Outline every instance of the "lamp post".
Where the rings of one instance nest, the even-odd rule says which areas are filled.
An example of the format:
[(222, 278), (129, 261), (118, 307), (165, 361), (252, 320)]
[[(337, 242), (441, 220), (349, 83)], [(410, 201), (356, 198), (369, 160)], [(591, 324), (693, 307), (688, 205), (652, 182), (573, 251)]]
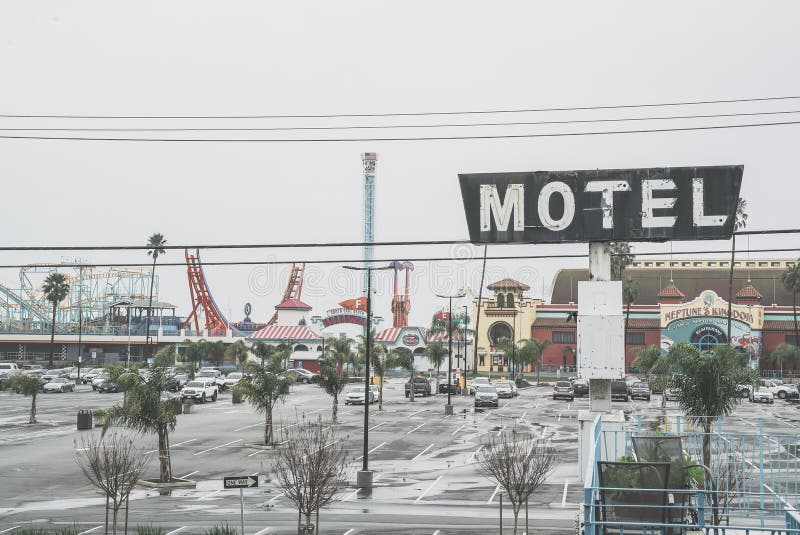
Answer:
[(445, 407), (445, 415), (453, 415), (453, 410), (451, 402), (452, 366), (452, 300), (455, 298), (461, 298), (466, 295), (462, 292), (455, 295), (445, 295), (435, 294), (439, 297), (448, 299), (449, 303), (448, 326), (448, 375), (447, 404)]
[(372, 488), (373, 472), (368, 469), (369, 440), (369, 400), (370, 390), (369, 385), (370, 363), (371, 339), (371, 272), (377, 270), (385, 270), (392, 269), (392, 266), (380, 267), (374, 267), (368, 266), (362, 267), (348, 266), (344, 266), (345, 269), (357, 271), (366, 271), (366, 280), (367, 292), (366, 302), (367, 312), (365, 347), (365, 383), (363, 445), (363, 458), (362, 469), (357, 474), (357, 488)]
[(468, 351), (466, 322), (468, 307), (467, 305), (463, 305), (464, 312), (462, 325), (463, 329), (462, 331), (464, 335), (464, 366), (463, 370), (464, 384), (462, 391), (462, 395), (468, 395), (467, 382), (467, 355)]

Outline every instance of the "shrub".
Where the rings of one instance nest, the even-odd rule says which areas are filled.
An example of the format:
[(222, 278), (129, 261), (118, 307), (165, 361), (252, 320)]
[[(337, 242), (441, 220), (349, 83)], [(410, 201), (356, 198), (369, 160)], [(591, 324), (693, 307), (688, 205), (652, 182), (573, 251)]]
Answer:
[(204, 535), (239, 535), (237, 529), (226, 524), (220, 524), (210, 529), (203, 531)]
[(98, 408), (91, 411), (94, 419), (100, 419), (104, 418), (108, 416), (108, 411), (102, 408)]
[(163, 535), (167, 532), (165, 528), (158, 527), (150, 525), (143, 525), (141, 526), (137, 526), (136, 531), (137, 535)]

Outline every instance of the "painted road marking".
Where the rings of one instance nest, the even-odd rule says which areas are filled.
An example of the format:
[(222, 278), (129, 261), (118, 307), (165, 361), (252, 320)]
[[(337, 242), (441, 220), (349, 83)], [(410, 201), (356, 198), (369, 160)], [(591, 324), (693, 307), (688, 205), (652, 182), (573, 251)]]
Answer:
[(536, 409), (540, 407), (541, 405), (541, 401), (539, 401), (534, 408)]
[(562, 505), (561, 503), (562, 508), (566, 507), (566, 502), (568, 486), (568, 481), (569, 480), (565, 479), (563, 492), (562, 499)]
[(416, 415), (422, 412), (424, 412), (428, 409), (422, 409), (420, 410), (419, 410), (410, 414), (409, 417), (411, 417)]
[(203, 450), (199, 452), (192, 454), (195, 456), (215, 450), (221, 448), (225, 447), (238, 442), (240, 442), (244, 439), (238, 439), (224, 444)]
[(485, 446), (481, 445), (480, 445), (477, 450), (470, 455), (470, 457), (468, 457), (468, 463), (474, 461), (475, 458), (478, 454), (483, 448)]
[(100, 525), (85, 531), (79, 533), (78, 535), (85, 535), (93, 532), (100, 529), (103, 529), (104, 525)]
[(371, 431), (386, 424), (388, 422), (382, 422), (370, 428), (369, 427), (369, 431)]
[(565, 410), (569, 411), (571, 406), (571, 403), (568, 403), (567, 409)]
[(0, 534), (6, 533), (14, 530), (22, 526), (18, 525), (1, 531), (0, 530)]
[(413, 461), (417, 459), (425, 453), (435, 445), (433, 443), (428, 446), (421, 452), (411, 459), (411, 461)]
[(283, 496), (284, 492), (280, 492), (269, 500), (268, 499), (268, 503), (270, 503), (276, 500), (282, 496)]
[(504, 424), (498, 431), (496, 435), (498, 438), (506, 428), (506, 427)]
[(442, 477), (441, 475), (437, 477), (437, 478), (414, 502), (414, 503), (418, 503), (433, 487), (437, 484)]
[(223, 489), (218, 489), (213, 491), (212, 491), (205, 495), (198, 498), (198, 501), (207, 499), (212, 497), (219, 493)]
[(419, 429), (425, 425), (426, 425), (427, 422), (424, 422), (407, 433), (407, 435), (409, 435)]
[(351, 535), (351, 534), (354, 530), (354, 528), (350, 528), (352, 529), (348, 529), (343, 535)]
[[(178, 447), (193, 441), (197, 440), (197, 438), (193, 438), (170, 446), (172, 448)], [(147, 454), (154, 453), (158, 451), (156, 448), (155, 450), (150, 450), (143, 453)]]
[(436, 530), (432, 535), (438, 535), (440, 534), (440, 530)]
[(193, 475), (198, 473), (200, 471), (194, 471), (182, 476), (180, 476), (180, 479), (185, 479), (192, 476)]
[(457, 428), (454, 432), (451, 433), (451, 435), (456, 435), (461, 429), (465, 427), (466, 424), (462, 424), (461, 426)]
[(264, 422), (260, 422), (258, 423), (242, 427), (234, 430), (234, 432), (238, 432), (243, 430), (261, 425), (265, 425)]
[[(353, 497), (358, 494), (358, 492), (362, 489), (357, 489), (352, 492), (346, 495), (341, 501), (344, 502), (348, 501)], [(383, 473), (379, 474), (378, 474), (374, 477), (373, 482), (375, 482), (379, 480), (384, 474)]]
[(491, 504), (493, 501), (496, 495), (499, 491), (500, 489), (500, 485), (498, 484), (491, 495), (491, 496), (487, 502), (487, 504)]
[(266, 532), (270, 530), (269, 526), (255, 533), (254, 535), (262, 535), (266, 533)]
[(523, 414), (519, 417), (518, 422), (518, 423), (522, 422), (527, 414), (527, 412), (523, 412)]
[[(387, 442), (383, 442), (374, 448), (368, 451), (368, 454), (370, 454), (387, 444)], [(360, 456), (355, 460), (359, 460), (363, 459), (363, 455), (361, 456)]]
[(183, 530), (188, 528), (188, 526), (183, 526), (177, 529), (166, 533), (166, 535), (174, 535), (178, 533)]

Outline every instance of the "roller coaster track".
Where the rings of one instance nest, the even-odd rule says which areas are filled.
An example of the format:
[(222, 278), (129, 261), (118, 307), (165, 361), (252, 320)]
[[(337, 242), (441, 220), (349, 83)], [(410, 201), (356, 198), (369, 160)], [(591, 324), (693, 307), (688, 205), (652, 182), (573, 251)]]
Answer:
[[(305, 265), (305, 263), (297, 264), (293, 263), (292, 266), (290, 276), (281, 303), (293, 300), (299, 301), (301, 299), (303, 282), (303, 276)], [(277, 309), (271, 318), (267, 323), (268, 326), (276, 323), (278, 316)]]
[(18, 294), (4, 285), (0, 284), (0, 295), (5, 296), (5, 300), (12, 302), (20, 309), (20, 315), (24, 309), (27, 311), (38, 320), (49, 323), (51, 320), (50, 314), (45, 310), (41, 308), (31, 301), (22, 299)]
[(194, 322), (195, 330), (200, 334), (200, 312), (204, 316), (205, 322), (204, 327), (209, 336), (225, 336), (229, 323), (217, 305), (211, 293), (205, 277), (200, 259), (199, 250), (195, 249), (193, 256), (187, 248), (185, 254), (189, 287), (192, 305), (192, 310), (180, 327), (185, 328)]

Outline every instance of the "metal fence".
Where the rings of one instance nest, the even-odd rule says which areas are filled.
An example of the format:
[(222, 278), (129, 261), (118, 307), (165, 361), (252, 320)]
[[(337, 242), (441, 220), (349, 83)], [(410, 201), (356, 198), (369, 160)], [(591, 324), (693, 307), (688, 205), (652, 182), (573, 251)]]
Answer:
[[(712, 419), (693, 422), (679, 416), (665, 417), (652, 420), (637, 419), (609, 428), (599, 416), (592, 426), (584, 485), (583, 521), (585, 535), (596, 535), (604, 533), (644, 533), (683, 534), (697, 530), (703, 533), (800, 534), (800, 521), (795, 511), (800, 501), (800, 435), (765, 433), (763, 422), (737, 418)], [(707, 444), (709, 477), (703, 478), (693, 488), (667, 489), (664, 494), (672, 499), (663, 506), (665, 522), (645, 522), (608, 520), (611, 506), (603, 500), (613, 492), (620, 495), (634, 486), (628, 483), (623, 487), (601, 487), (597, 469), (598, 461), (632, 460), (632, 437), (643, 435), (680, 436), (686, 465), (703, 463), (703, 446)], [(647, 502), (626, 504), (628, 516), (636, 520), (636, 508), (652, 507)], [(679, 494), (683, 500), (674, 500)]]

